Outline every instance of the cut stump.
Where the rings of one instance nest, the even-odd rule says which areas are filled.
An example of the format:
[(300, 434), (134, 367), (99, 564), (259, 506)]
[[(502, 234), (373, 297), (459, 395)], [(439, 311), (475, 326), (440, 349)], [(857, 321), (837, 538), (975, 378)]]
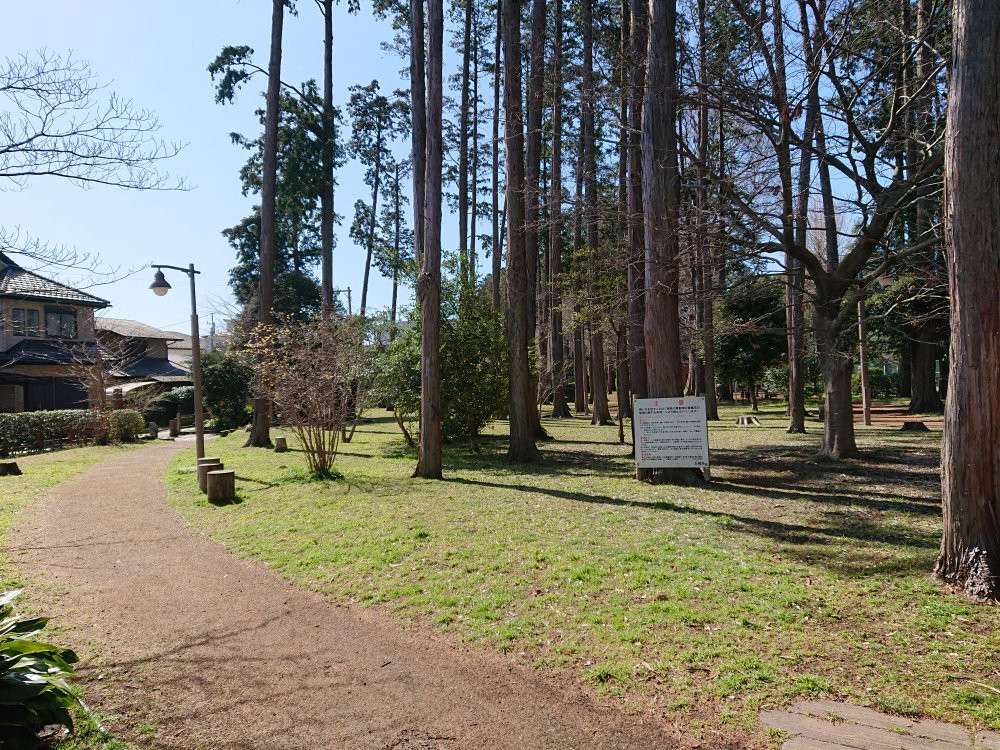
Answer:
[(197, 468), (198, 482), (199, 489), (203, 492), (207, 492), (207, 477), (209, 472), (223, 470), (225, 466), (220, 462), (216, 461), (215, 463), (199, 463)]
[(235, 499), (235, 472), (232, 470), (214, 470), (207, 473), (207, 499), (211, 502), (230, 501)]
[(903, 422), (901, 430), (906, 431), (929, 432), (929, 429), (923, 421), (912, 420), (908, 420)]
[(744, 426), (762, 426), (759, 420), (756, 416), (752, 415), (744, 415), (738, 417), (736, 421), (737, 425)]
[(275, 438), (274, 452), (278, 453), (282, 453), (287, 451), (287, 442), (286, 437), (280, 436)]
[(0, 476), (19, 476), (23, 474), (16, 462), (4, 462), (0, 464)]

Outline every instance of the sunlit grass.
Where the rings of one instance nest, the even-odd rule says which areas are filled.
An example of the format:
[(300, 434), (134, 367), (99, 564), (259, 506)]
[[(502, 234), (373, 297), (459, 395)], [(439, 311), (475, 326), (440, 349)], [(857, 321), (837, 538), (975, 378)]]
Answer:
[(308, 482), (301, 454), (242, 448), (242, 433), (211, 443), (211, 451), (237, 472), (241, 503), (214, 508), (197, 492), (192, 475), (178, 471), (194, 461), (190, 454), (178, 458), (169, 477), (171, 502), (193, 526), (240, 554), (261, 559), (299, 583), (339, 599), (374, 605), (530, 664), (563, 671), (601, 695), (615, 696), (628, 709), (650, 709), (702, 728), (757, 732), (759, 710), (801, 697), (829, 696), (878, 707), (913, 705), (920, 714), (980, 725), (1000, 726), (1000, 705), (983, 685), (997, 683), (1000, 610), (968, 603), (942, 591), (930, 578), (939, 536), (938, 432), (909, 434), (890, 428), (858, 428), (864, 460), (839, 463), (814, 463), (821, 425), (811, 420), (808, 435), (787, 435), (781, 405), (762, 409), (762, 428), (736, 427), (737, 407), (724, 409), (722, 422), (712, 425), (713, 483), (708, 487), (678, 488), (636, 483), (628, 446), (618, 445), (616, 427), (594, 428), (584, 418), (544, 423), (557, 440), (542, 444), (543, 462), (525, 467), (505, 463), (504, 423), (497, 424), (479, 456), (458, 445), (445, 450), (445, 482), (411, 479), (415, 456), (405, 449), (391, 418), (365, 424), (337, 460), (342, 481)]

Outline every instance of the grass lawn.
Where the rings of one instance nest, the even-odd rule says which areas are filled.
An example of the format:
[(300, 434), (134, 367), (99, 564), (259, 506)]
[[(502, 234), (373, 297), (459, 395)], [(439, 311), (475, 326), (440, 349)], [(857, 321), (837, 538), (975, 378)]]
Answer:
[[(0, 591), (25, 586), (25, 582), (19, 579), (5, 553), (7, 531), (16, 523), (19, 516), (29, 505), (48, 490), (97, 464), (113, 458), (123, 452), (138, 449), (135, 445), (121, 446), (98, 446), (61, 450), (56, 452), (17, 457), (16, 461), (23, 472), (21, 477), (0, 477)], [(77, 732), (75, 737), (55, 745), (53, 750), (127, 750), (128, 746), (101, 729), (94, 718), (79, 711), (76, 716)], [(74, 643), (73, 632), (53, 621), (42, 638), (63, 646), (77, 649), (84, 644)], [(26, 605), (31, 614), (46, 614), (35, 611), (38, 603), (32, 596), (32, 588), (30, 584), (18, 601), (22, 606)]]
[(259, 558), (300, 584), (342, 599), (385, 608), (406, 621), (429, 625), (529, 664), (561, 671), (630, 710), (653, 710), (707, 738), (718, 732), (768, 744), (758, 725), (758, 711), (802, 697), (827, 696), (894, 712), (935, 717), (974, 726), (1000, 728), (1000, 608), (972, 604), (942, 591), (930, 578), (939, 542), (939, 433), (904, 433), (892, 428), (858, 428), (865, 459), (841, 463), (812, 463), (821, 427), (810, 421), (808, 435), (787, 435), (782, 406), (765, 406), (759, 428), (735, 427), (742, 408), (723, 408), (722, 421), (711, 426), (714, 482), (705, 488), (677, 488), (636, 483), (628, 448), (617, 444), (617, 427), (592, 428), (584, 418), (544, 422), (556, 440), (542, 445), (543, 462), (526, 467), (506, 465), (503, 422), (476, 456), (458, 444), (445, 451), (445, 482), (410, 479), (415, 462), (389, 417), (365, 424), (337, 459), (342, 481), (309, 482), (302, 455), (241, 448), (242, 432), (210, 443), (208, 450), (237, 471), (241, 503), (214, 508), (197, 492), (189, 467), (194, 454), (179, 456), (169, 476), (171, 501), (191, 525), (241, 555)]

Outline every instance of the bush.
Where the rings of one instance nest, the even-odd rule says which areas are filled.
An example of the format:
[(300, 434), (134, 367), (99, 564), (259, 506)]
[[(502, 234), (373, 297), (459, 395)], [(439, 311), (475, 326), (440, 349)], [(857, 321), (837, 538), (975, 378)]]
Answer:
[(12, 413), (0, 413), (0, 455), (26, 451), (40, 451), (48, 447), (56, 447), (67, 442), (79, 444), (117, 442), (133, 442), (144, 429), (146, 422), (137, 411), (128, 409), (107, 411), (77, 409)]
[[(898, 381), (896, 376), (887, 375), (880, 371), (875, 371), (869, 370), (869, 384), (872, 398), (877, 399), (890, 398), (895, 397), (898, 393)], [(861, 394), (860, 370), (852, 375), (852, 389), (855, 394)]]
[(112, 443), (136, 442), (140, 434), (146, 430), (147, 423), (142, 414), (132, 409), (111, 410), (107, 415), (108, 419), (108, 438)]
[(71, 710), (79, 705), (78, 699), (65, 680), (74, 673), (72, 665), (79, 660), (73, 651), (35, 640), (47, 624), (47, 618), (25, 618), (16, 614), (13, 603), (22, 590), (15, 590), (0, 595), (0, 723), (6, 740), (12, 740), (15, 746), (21, 743), (26, 747), (37, 745), (37, 732), (49, 725), (64, 725), (72, 730), (73, 724)]
[(251, 386), (252, 370), (238, 355), (220, 352), (210, 352), (202, 355), (202, 388), (204, 405), (211, 413), (215, 420), (214, 424), (216, 429), (238, 427), (247, 424), (249, 415), (247, 407), (251, 397)]
[(170, 420), (178, 416), (178, 413), (189, 415), (194, 413), (194, 390), (192, 386), (182, 386), (170, 390), (155, 398), (144, 411), (142, 415), (145, 422), (153, 421), (162, 427), (166, 426)]
[[(458, 315), (446, 317), (441, 325), (442, 434), (447, 441), (467, 437), (475, 450), (479, 433), (491, 421), (502, 415), (507, 408), (508, 392), (506, 349), (502, 316), (478, 300), (471, 300)], [(421, 353), (419, 321), (414, 315), (411, 323), (376, 360), (376, 385), (380, 398), (392, 408), (401, 424), (403, 419), (415, 419), (420, 407), (420, 369)]]

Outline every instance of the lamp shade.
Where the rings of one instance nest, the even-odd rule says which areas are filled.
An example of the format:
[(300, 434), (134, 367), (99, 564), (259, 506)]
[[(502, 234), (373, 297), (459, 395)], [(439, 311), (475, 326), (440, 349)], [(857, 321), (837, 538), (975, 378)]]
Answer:
[(154, 281), (149, 287), (157, 296), (163, 296), (171, 289), (171, 285), (166, 280), (162, 271), (161, 270), (157, 270), (154, 277)]

